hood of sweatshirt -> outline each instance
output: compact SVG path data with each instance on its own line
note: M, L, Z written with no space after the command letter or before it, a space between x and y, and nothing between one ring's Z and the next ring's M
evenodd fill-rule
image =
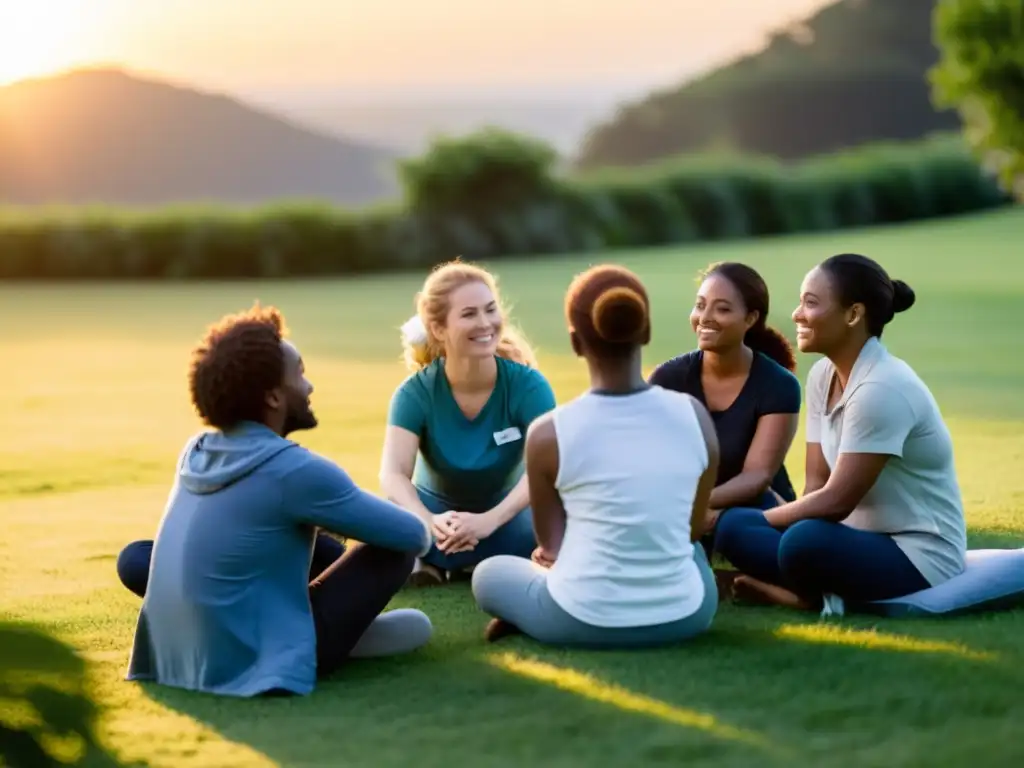
M251 422L245 422L227 432L214 431L204 432L192 438L183 452L179 467L179 481L184 488L195 494L209 494L223 489L237 482L283 451L296 446L294 442L280 436L264 425Z

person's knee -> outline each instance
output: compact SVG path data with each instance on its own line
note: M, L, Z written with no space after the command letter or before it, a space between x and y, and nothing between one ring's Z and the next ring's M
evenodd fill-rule
M429 642L433 635L434 629L432 622L425 612L415 609L395 609L401 612L407 625L404 629L407 643L416 647L421 647Z
M130 543L122 549L117 558L116 567L119 580L130 591L140 597L144 597L147 585L153 542L143 540Z
M474 598L479 608L490 615L504 615L508 608L527 587L531 577L533 565L529 560L511 555L499 555L485 559L474 568L471 581L471 587Z
M751 508L736 507L727 509L722 512L715 527L714 542L714 549L728 558L728 553L734 549L738 540L742 539L745 531L760 524L763 524L764 516L762 511Z
M525 634L542 643L560 643L566 634L566 616L550 597L544 583L545 578L543 570L530 561L520 557L501 555L484 560L474 571L472 582L473 594L479 609L490 616L502 619L512 624Z
M428 616L420 610L407 608L388 611L378 616L366 630L350 653L351 658L367 658L399 655L414 651L426 645L433 635L433 626Z
M423 647L429 643L434 633L434 627L429 617L425 612L415 609L396 609L392 612L400 615L402 620L401 635L402 648L400 652L407 653Z
M813 569L822 557L827 557L828 536L836 524L827 521L810 519L800 521L789 527L782 536L778 552L779 567L784 575L803 574L809 569Z
M364 553L372 556L375 568L380 577L397 592L405 583L409 576L413 572L417 558L415 553L399 551L367 544L361 544ZM346 554L350 556L353 551L351 546Z
M473 570L471 581L471 588L476 604L487 613L493 605L495 595L503 580L501 573L502 569L502 562L506 556L497 556L482 560Z

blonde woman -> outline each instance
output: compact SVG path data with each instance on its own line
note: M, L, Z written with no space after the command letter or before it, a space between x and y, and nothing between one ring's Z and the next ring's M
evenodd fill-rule
M380 475L382 489L391 501L419 515L430 527L435 542L409 581L418 587L444 583L451 574L464 571L498 553L529 557L536 544L524 465L525 436L530 423L556 406L553 389L535 366L534 354L524 337L507 321L494 277L482 268L457 261L439 266L428 277L416 300L417 313L403 327L404 358L412 373L395 391L390 404Z

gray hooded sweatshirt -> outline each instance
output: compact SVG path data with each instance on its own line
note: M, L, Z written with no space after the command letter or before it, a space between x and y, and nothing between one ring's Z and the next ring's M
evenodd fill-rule
M312 692L316 679L316 642L308 585L316 527L380 547L423 555L432 543L427 527L416 515L358 488L339 466L260 425L247 422L229 432L204 432L189 440L180 458L178 470L155 540L146 594L139 615L127 678L223 695L251 696L279 688L303 695Z

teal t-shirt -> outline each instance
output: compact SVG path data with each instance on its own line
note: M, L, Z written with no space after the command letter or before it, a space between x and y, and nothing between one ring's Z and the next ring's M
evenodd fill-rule
M456 402L444 370L444 359L440 358L406 379L396 390L391 400L388 423L417 434L420 439L420 450L412 480L417 490L435 498L445 508L473 512L485 512L501 501L521 477L524 470L524 447L527 428L536 418L553 409L556 404L554 392L545 377L536 369L502 358L497 358L497 378L493 392L481 411L473 420L466 418Z

